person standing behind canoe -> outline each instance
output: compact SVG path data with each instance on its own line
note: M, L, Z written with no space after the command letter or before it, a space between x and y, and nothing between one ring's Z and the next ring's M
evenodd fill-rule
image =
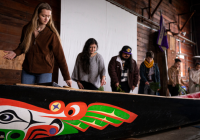
M171 95L171 96L175 96L179 95L179 86L178 88L177 84L181 84L185 85L185 83L183 82L181 77L179 73L180 73L179 68L180 68L181 60L179 59L175 59L175 62L173 66L170 66L172 67L168 69L168 74L169 78L168 83L168 88Z
M100 54L95 51L98 49L98 44L96 40L92 38L91 38L87 40L84 46L83 50L77 57L73 72L71 78L72 76L72 80L76 81L79 88L79 89L83 89L98 90L99 87L105 85L106 83L105 76L105 72L106 72L103 58Z
M160 87L160 74L159 69L157 64L153 62L155 61L153 60L154 56L154 53L151 51L150 51L146 53L146 57L145 61L141 64L140 69L140 78L141 76L140 82L139 89L138 93L143 94L149 94L154 95L157 93L151 89L150 86L151 83L157 83L159 84L159 88L156 90L158 91Z
M52 74L54 66L54 57L57 62L60 68L65 81L70 87L72 82L69 75L68 68L64 54L61 44L60 38L57 30L54 25L52 18L52 10L49 4L47 3L40 3L36 8L33 15L31 20L28 24L23 27L20 43L17 49L13 51L5 51L7 54L3 57L6 59L10 59L10 60L22 54L23 53L25 53L25 59L22 66L23 67L22 74L22 83L27 84L41 83L50 82L52 81Z
M125 92L129 94L130 90L134 90L137 85L138 81L138 69L136 61L132 58L132 52L131 54L132 48L128 46L124 46L121 51L120 51L118 56L113 56L109 63L108 70L111 80L111 85L112 91L118 91L117 88L119 88L121 85L121 89Z
M196 63L195 66L195 68L191 70L190 69L189 78L189 92L192 93L199 92L200 90L200 86L199 88L200 84L200 63Z

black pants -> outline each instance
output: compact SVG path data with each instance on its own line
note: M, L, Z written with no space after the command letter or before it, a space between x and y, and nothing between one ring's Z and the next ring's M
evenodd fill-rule
M168 85L169 93L170 91L171 96L178 96L179 92L178 93L179 88L175 86L174 88L172 85Z
M97 90L99 89L92 84L88 82L82 81L79 82L83 85L84 89L93 90Z
M144 94L155 95L156 95L156 92L151 89L150 86L151 85L145 85L144 88ZM149 81L149 83L150 83L150 82Z
M127 93L130 93L130 89L131 90L128 84L128 81L124 82L122 82L120 83L121 87L122 90ZM112 91L115 92L120 92L118 91L117 91L117 87L116 86L112 86Z

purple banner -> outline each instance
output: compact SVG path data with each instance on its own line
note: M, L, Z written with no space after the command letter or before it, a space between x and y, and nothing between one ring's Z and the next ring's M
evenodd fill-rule
M167 38L167 34L166 29L165 29L162 15L161 14L160 21L160 26L158 35L157 44L158 44L160 49L163 51L163 49L168 49L169 47Z

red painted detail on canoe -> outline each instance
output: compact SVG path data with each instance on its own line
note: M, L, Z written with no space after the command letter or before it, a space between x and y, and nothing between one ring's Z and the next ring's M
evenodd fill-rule
M55 136L58 132L58 128L56 126L48 125L37 125L39 126L34 126L28 129L28 131L25 138L24 139L24 140L35 139L39 138L50 137ZM53 129L56 131L52 133L51 133L51 129Z
M194 93L192 94L185 95L179 96L176 97L180 98L200 98L200 93Z

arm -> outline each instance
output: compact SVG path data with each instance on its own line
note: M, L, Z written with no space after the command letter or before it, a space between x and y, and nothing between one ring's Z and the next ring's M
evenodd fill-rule
M147 80L145 76L145 66L143 62L140 66L140 72L141 82L142 80L145 84L147 81Z
M134 73L133 86L136 87L137 87L139 76L139 72L138 67L136 62L133 63L135 63L134 66L135 64L134 69Z
M113 57L110 61L108 67L108 72L111 79L111 82L112 80L115 84L118 83L119 83L116 70L115 68L116 66L116 59Z
M172 78L172 72L170 68L168 71L169 81L173 84L171 85L175 85L175 83Z
M190 70L189 75L189 80L193 82L194 83L196 83L193 79L192 73L193 75L192 70Z
M159 89L161 87L160 82L160 74L159 69L157 63L156 65L156 71L157 75L156 76L157 82L159 82Z
M13 51L16 55L17 56L21 55L23 52L22 48L20 46L24 39L26 28L28 26L24 26L22 30L20 41L20 43L17 48L18 49L16 49Z
M79 64L80 54L79 54L76 59L75 65L73 70L72 77L71 75L72 80L76 81L76 82L80 80L79 77Z
M101 80L101 86L105 85L106 84L106 80L105 77L106 79L105 73L106 75L106 71L103 58L100 54L99 56L99 70L98 70L100 74Z
M98 61L99 65L98 63L99 67L98 68L100 69L98 70L100 74L101 80L104 76L105 78L106 71L103 58L100 54L99 57L99 63Z
M79 88L80 89L84 89L83 85L80 83L79 74L80 73L79 68L79 62L81 55L82 54L79 54L76 59L76 60L73 72L71 78L75 81L76 81Z
M187 85L182 79L181 77L181 84L187 86Z
M51 43L52 47L52 50L55 58L57 62L62 74L65 81L69 80L71 79L69 73L67 64L63 50L60 42L56 34L54 33L53 32L52 45Z

